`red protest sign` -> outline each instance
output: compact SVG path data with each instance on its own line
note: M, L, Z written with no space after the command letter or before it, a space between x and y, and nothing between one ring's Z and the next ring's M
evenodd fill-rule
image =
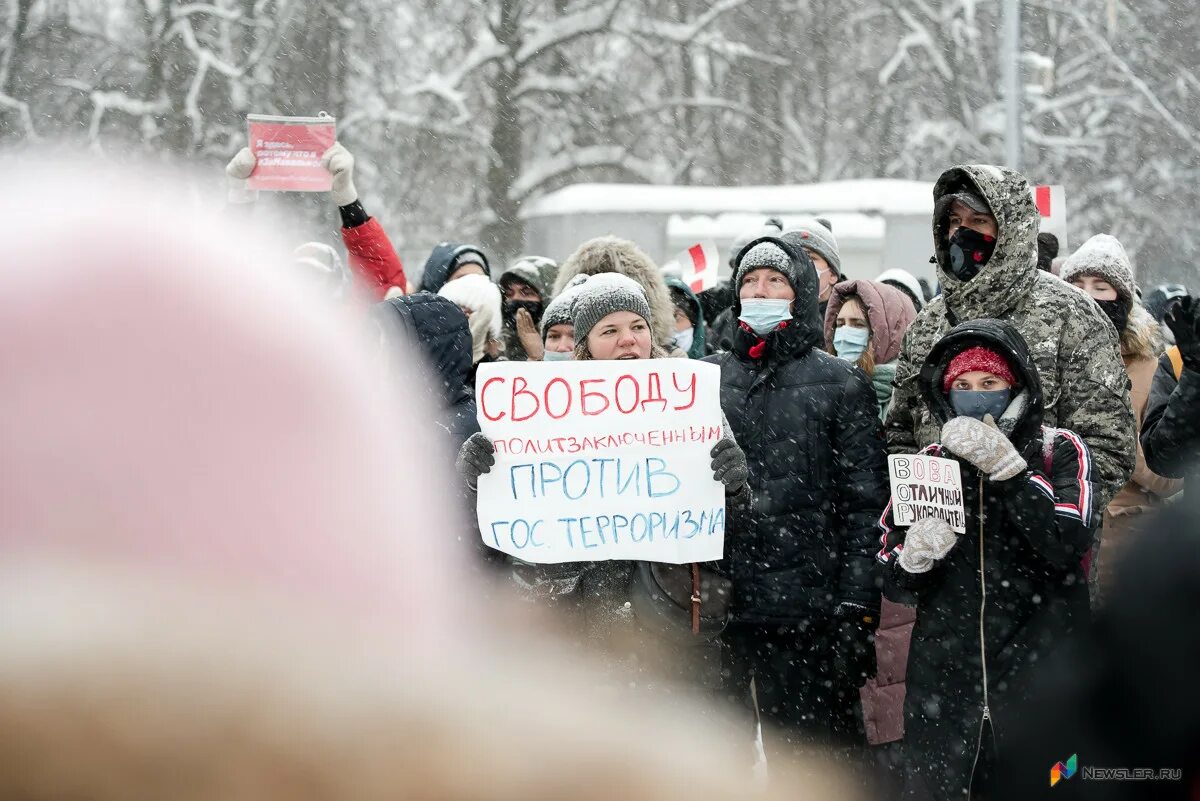
M333 176L321 165L321 157L336 140L335 119L327 115L315 117L284 117L257 115L247 115L250 148L258 161L246 187L253 190L322 192L331 190Z

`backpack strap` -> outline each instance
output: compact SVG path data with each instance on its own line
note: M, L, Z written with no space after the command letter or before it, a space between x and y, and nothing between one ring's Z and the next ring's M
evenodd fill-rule
M1181 378L1183 367L1183 362L1181 352L1178 346L1174 346L1167 351L1167 355L1170 361L1174 375L1177 381Z

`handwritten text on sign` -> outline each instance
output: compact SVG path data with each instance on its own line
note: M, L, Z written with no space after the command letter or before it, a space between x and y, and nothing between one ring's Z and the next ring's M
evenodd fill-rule
M476 383L478 414L482 430L496 445L496 466L479 480L477 512L482 537L486 545L532 563L548 563L626 559L678 563L721 559L723 551L725 519L723 486L712 478L710 451L723 434L717 366L680 359L652 360L556 362L504 362L481 365Z
M907 526L927 516L944 519L956 533L965 533L965 513L960 465L955 460L923 455L890 455L888 459L892 499L893 520L896 526Z

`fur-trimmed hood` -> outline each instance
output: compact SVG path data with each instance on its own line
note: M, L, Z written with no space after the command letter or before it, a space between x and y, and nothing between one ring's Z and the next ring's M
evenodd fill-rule
M1120 336L1120 341L1123 358L1158 360L1165 348L1160 326L1140 303L1134 302L1129 319Z
M554 295L558 295L575 276L582 274L591 275L608 272L615 272L627 276L642 286L651 310L651 323L656 344L669 348L674 334L674 312L671 297L661 272L651 259L631 241L609 236L592 239L582 244L560 267L554 285Z

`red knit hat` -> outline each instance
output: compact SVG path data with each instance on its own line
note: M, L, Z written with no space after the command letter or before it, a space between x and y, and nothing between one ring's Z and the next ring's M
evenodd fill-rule
M991 373L1014 385L1017 383L1015 376L1007 362L1000 354L981 346L975 346L962 351L952 359L944 375L943 384L943 392L949 392L955 379L968 372L979 371Z

